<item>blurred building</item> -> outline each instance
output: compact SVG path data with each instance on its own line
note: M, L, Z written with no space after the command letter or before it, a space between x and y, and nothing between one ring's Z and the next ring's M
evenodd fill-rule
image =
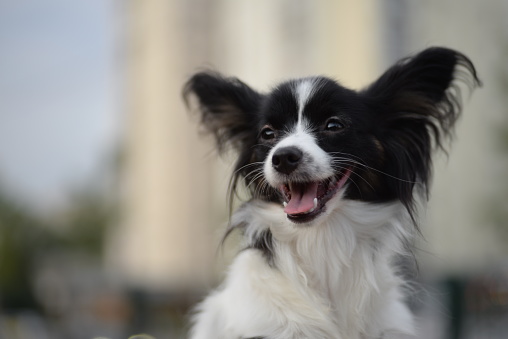
M507 59L508 55L508 22L505 18L508 13L508 0L493 0L482 3L472 0L449 0L443 1L413 2L408 6L404 26L407 31L405 44L410 51L433 45L443 45L462 51L474 62L483 85L472 94L465 89L462 96L465 109L456 129L456 136L449 153L449 157L441 156L435 163L435 177L424 234L425 238L421 246L428 252L421 252L420 262L426 275L462 275L498 267L506 261L508 220L504 218L495 220L496 209L508 210L505 193L507 188L505 184L508 167L506 166L507 150L502 147L503 129L508 125L508 115L506 95L502 85L508 77Z
M506 0L491 0L486 4L471 0L410 2L402 1L317 1L292 0L270 1L187 0L171 1L154 0L150 1L129 1L125 9L127 31L124 48L126 61L125 102L128 115L123 178L124 218L112 237L108 262L129 284L137 287L179 291L199 290L214 281L217 243L224 225L227 221L226 192L231 165L226 162L218 162L211 139L199 137L196 117L187 114L181 98L182 85L192 73L203 68L211 68L228 75L234 75L261 91L287 78L318 74L330 76L353 88L364 87L397 59L432 45L443 45L462 51L473 60L486 86L471 97L464 95L466 110L457 130L457 136L448 160L441 157L436 166L436 175L429 214L423 228L433 256L423 256L426 272L438 274L452 270L462 272L502 258L506 253L504 239L494 231L485 215L485 206L495 194L504 166L496 148L491 126L506 123L503 94L496 91L496 77L507 53Z

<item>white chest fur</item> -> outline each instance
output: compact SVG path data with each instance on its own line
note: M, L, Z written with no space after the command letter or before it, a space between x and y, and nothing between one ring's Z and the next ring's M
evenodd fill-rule
M262 251L252 248L242 251L232 264L224 284L199 306L191 338L235 338L264 337L272 339L293 338L327 338L372 339L397 333L410 335L413 331L413 318L403 301L402 282L392 265L396 255L403 254L403 245L409 236L404 225L407 217L401 204L389 204L375 205L358 202L339 200L341 205L333 207L333 213L321 224L299 227L287 221L279 206L251 201L233 216L233 223L246 223L245 234L247 245L252 244L260 233L269 229L272 235L271 262Z

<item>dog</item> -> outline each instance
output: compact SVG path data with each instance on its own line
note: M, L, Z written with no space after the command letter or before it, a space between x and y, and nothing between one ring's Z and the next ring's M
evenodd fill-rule
M397 62L364 90L354 91L325 76L308 77L283 82L268 93L260 93L236 78L209 71L194 74L184 87L184 97L189 106L189 97L196 97L202 126L214 136L220 151L233 150L238 155L231 181L231 196L243 184L251 197L232 214L227 233L239 228L243 234L244 246L231 265L222 285L197 306L190 335L192 339L232 339L259 338L272 339L309 338L374 339L414 336L415 322L406 302L406 284L398 264L400 256L406 256L412 240L419 232L418 215L428 198L434 149L445 150L462 110L459 83L464 81L471 89L480 85L474 65L464 54L447 48L432 47Z

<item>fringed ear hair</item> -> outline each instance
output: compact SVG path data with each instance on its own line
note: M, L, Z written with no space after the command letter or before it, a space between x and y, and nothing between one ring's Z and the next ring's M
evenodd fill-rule
M233 197L236 191L239 178L244 177L246 186L249 187L252 179L254 156L253 152L257 141L257 122L259 109L264 96L236 78L228 78L213 72L200 72L191 77L184 87L183 95L188 107L191 94L197 97L199 105L198 111L201 119L201 124L206 131L214 135L218 150L222 152L230 148L237 152L238 156L229 186L229 205L231 214ZM249 189L254 192L254 185Z
M386 157L385 171L394 178L387 178L396 195L412 215L414 211L413 188L417 181L421 183L424 193L428 195L428 186L432 171L431 154L434 146L444 149L443 139L452 136L454 125L461 113L461 94L455 80L462 81L472 89L480 84L474 65L465 55L447 48L434 47L425 50L414 56L402 60L387 70L377 81L361 92L371 109L376 114L378 123L377 138L381 141Z
M254 136L252 124L261 101L262 95L255 91L245 84L236 78L227 78L217 73L209 72L200 72L191 77L185 85L183 93L184 99L189 107L189 95L194 94L198 100L202 126L215 137L219 151L223 151L228 145L232 146L238 151L251 142Z

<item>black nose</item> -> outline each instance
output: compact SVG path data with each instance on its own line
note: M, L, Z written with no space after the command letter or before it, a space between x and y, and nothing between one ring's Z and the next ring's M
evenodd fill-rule
M289 174L295 170L298 166L302 158L303 154L298 148L294 147L285 147L279 149L275 151L272 157L272 165L277 171L285 174Z

